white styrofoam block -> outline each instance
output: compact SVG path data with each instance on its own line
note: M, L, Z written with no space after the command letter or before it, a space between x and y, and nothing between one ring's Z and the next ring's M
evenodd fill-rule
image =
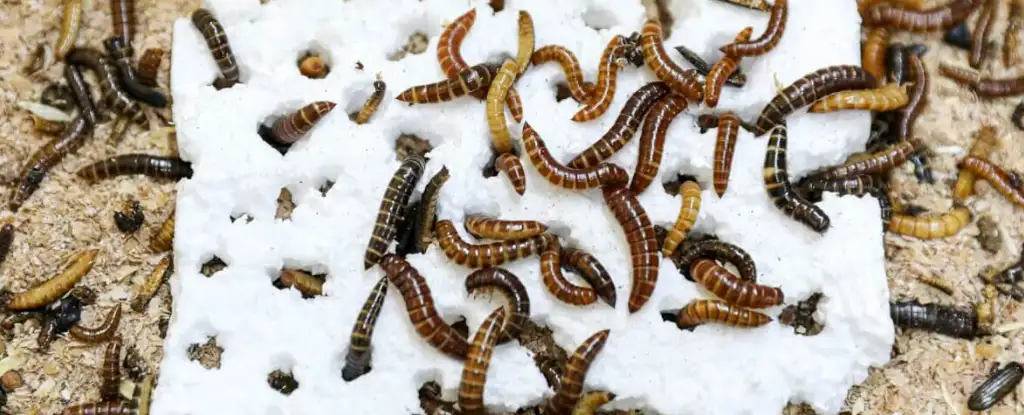
M692 107L670 126L659 182L683 173L697 175L706 189L696 231L712 233L747 250L757 262L760 282L783 287L790 305L820 290L827 298L821 307L826 329L815 337L798 336L776 323L750 331L707 325L688 333L662 321L658 311L709 296L663 260L658 287L648 304L636 315L625 312L631 274L624 236L596 190L574 193L550 186L526 160L528 193L518 197L503 175L484 179L480 172L491 156L483 103L468 97L444 104L407 106L392 99L400 90L442 78L436 59L437 38L443 26L467 10L467 1L276 0L261 6L258 1L210 0L204 2L223 23L242 70L242 83L221 92L209 86L218 71L200 35L186 18L176 22L171 79L181 157L193 162L194 176L179 185L175 247L174 308L153 409L155 414L330 414L399 414L419 412L416 390L426 380L437 380L448 398L455 398L462 364L435 351L412 330L400 294L391 286L374 336L373 371L349 384L341 380L340 370L352 322L382 270L362 270L363 255L384 189L399 164L393 153L394 140L404 132L429 139L435 147L418 190L444 165L452 173L440 196L440 217L460 222L468 213L481 212L511 219L538 219L553 225L562 236L598 257L614 278L620 300L617 310L602 304L579 308L559 303L541 286L536 257L506 266L524 281L532 302L532 319L553 328L556 340L569 351L597 330L611 329L611 337L586 377L586 388L615 391L614 408L634 407L675 414L777 413L787 401L808 402L821 412L837 413L849 386L866 378L868 366L886 363L894 335L888 312L879 212L875 199L826 196L821 205L832 219L832 229L821 237L772 207L762 185L761 170L767 139L740 134L728 192L721 200L710 189L714 131L700 135L693 120L704 108ZM516 10L527 9L535 21L537 45L563 44L578 55L587 80L595 79L600 53L611 36L639 31L645 17L640 2L508 0L506 10L494 15L483 0L472 0L478 18L461 49L471 64L516 50ZM791 0L787 34L774 52L742 62L749 80L744 89L727 88L719 106L751 119L775 93L774 75L785 85L824 65L859 64L859 20L853 0ZM557 159L568 160L607 130L630 93L655 78L649 70L629 67L620 73L613 107L598 120L578 124L569 120L578 107L572 100L554 101L554 85L563 79L559 66L548 64L528 70L515 84L524 101L525 118L540 133ZM792 176L838 161L864 146L870 122L867 113L805 114L789 116L789 161ZM676 20L666 47L684 43L713 62L718 49L747 24L762 32L767 15L711 0L677 0L669 3ZM484 403L497 412L537 403L552 395L525 349L515 343L497 348L490 368ZM451 322L464 315L473 331L503 299L467 298L462 281L472 270L450 264L436 245L425 254L407 258L428 280L441 316ZM256 125L314 100L333 100L339 106L283 157L259 140ZM278 290L270 284L283 265L329 273L324 296L306 301L294 290ZM655 184L638 197L655 224L671 226L681 203ZM389 85L384 104L368 124L357 126L346 117L370 92L377 72ZM186 357L186 347L214 335L224 350L220 369L206 370ZM326 53L333 68L324 80L310 80L299 75L295 61L307 48ZM268 388L265 375L276 368L291 369L301 386L287 397ZM393 62L385 59L417 31L429 35L428 51ZM290 190L297 205L290 220L274 220L275 200L282 186ZM230 265L209 279L199 273L200 265L215 255ZM631 143L611 160L632 171L638 149ZM316 189L326 180L337 182L324 197ZM255 218L250 224L228 220L244 212ZM510 125L517 141L522 126Z

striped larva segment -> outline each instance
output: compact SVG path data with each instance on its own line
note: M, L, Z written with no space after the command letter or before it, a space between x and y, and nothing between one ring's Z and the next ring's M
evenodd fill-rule
M99 252L99 249L89 249L74 254L67 262L67 266L61 273L46 281L26 291L11 295L6 301L5 309L9 311L19 311L35 309L52 303L65 295L90 271Z
M156 178L177 180L191 177L193 172L190 163L175 157L168 157L143 154L126 154L108 158L83 167L76 172L77 176L90 182L94 182L123 175L143 175Z
M681 329L690 329L709 322L717 322L732 327L752 328L762 326L771 322L772 318L765 314L755 311L746 309L717 300L694 300L678 311L676 318L677 327Z
M928 105L928 92L930 88L930 76L927 71L923 62L918 54L911 53L910 46L906 50L906 58L907 65L910 69L913 84L910 89L908 102L899 114L897 122L897 135L900 140L909 140L913 138L913 128L916 120Z
M137 77L140 83L146 86L153 87L157 86L157 77L159 70L165 51L160 48L150 48L145 50L138 62Z
M847 65L837 65L819 69L799 79L779 92L766 106L759 115L754 126L754 133L759 136L765 134L774 126L783 121L785 117L799 109L811 104L821 98L839 91L871 88L877 84L875 78L859 66Z
M130 45L134 37L137 21L135 10L135 0L110 0L111 17L113 33L118 37L124 40L126 44Z
M149 247L153 253L160 253L168 251L173 247L173 243L175 219L175 212L172 208L172 210L167 218L160 226L157 232L152 235L149 243Z
M741 248L733 244L718 240L710 239L686 245L671 257L679 270L688 279L694 279L689 273L691 265L701 258L711 259L728 262L735 266L739 272L739 277L743 280L753 283L757 283L757 274L756 265L751 256Z
M107 313L101 323L97 326L92 328L83 326L79 323L71 327L68 333L77 340L87 343L99 343L109 340L114 337L118 329L122 314L121 304L117 304Z
M875 5L862 14L864 26L882 26L902 31L915 32L944 31L964 21L972 13L974 9L981 5L982 0L953 0L945 5L923 10L916 10L886 3Z
M466 358L469 346L466 339L445 322L438 314L428 285L422 275L403 259L393 254L386 254L381 260L381 265L385 272L389 281L394 284L401 294L405 303L410 320L416 330L425 340L439 351L451 357L461 360Z
M90 126L94 126L98 124L100 116L93 101L89 86L79 68L73 65L65 65L64 72L64 77L71 91L80 113L80 117L84 118ZM65 132L69 129L65 127Z
M673 94L668 94L652 105L650 109L644 117L639 144L638 159L630 185L631 191L638 194L644 191L654 180L660 167L667 131L673 120L683 111L687 108L687 101L683 97Z
M1024 1L1020 0L1011 0L1007 20L1007 24L1002 45L1002 58L1004 67L1012 67L1017 65L1021 59L1021 30L1024 29Z
M603 197L606 205L612 212L623 231L629 246L632 272L632 285L628 303L628 309L630 313L636 312L646 304L653 292L657 283L659 266L658 247L654 228L645 210L640 204L635 195L624 186L616 186L602 187Z
M134 98L151 106L158 108L164 108L167 104L167 98L160 92L145 86L140 82L133 66L133 58L131 46L124 40L118 37L113 37L105 39L103 43L120 76L120 81L126 92Z
M364 124L369 121L369 120L377 110L383 98L386 91L386 83L382 80L379 77L373 84L374 91L370 95L354 118L354 122L357 124Z
M526 190L526 175L522 162L519 157L511 153L502 153L495 161L495 166L498 171L504 172L517 194L524 195Z
M499 63L482 63L460 71L456 75L435 83L414 86L407 89L398 95L396 99L403 102L418 104L447 102L477 91L483 91L484 97L492 81L497 74L500 67Z
M535 46L535 33L533 20L531 15L526 10L520 10L518 16L518 44L517 53L515 61L517 69L517 77L522 75L525 71L530 62L534 52Z
M767 11L771 10L771 5L767 1L763 0L718 0L726 3L750 9L763 11L767 12Z
M772 131L769 141L765 158L763 176L766 190L774 205L785 214L803 223L815 231L821 233L826 232L830 225L830 219L822 209L795 192L789 180L786 155L787 145L787 128L786 121L782 120Z
M342 378L346 381L352 381L370 371L372 355L371 342L375 326L387 294L388 278L383 276L373 288L362 306L354 324L350 337L350 341L345 359L345 364L342 370Z
M915 300L890 302L890 315L895 326L906 329L920 329L941 334L952 337L967 339L972 339L982 334L978 322L978 316L974 309L961 309L934 304L921 304Z
M106 55L97 49L85 47L74 47L65 58L65 62L69 65L73 65L87 67L95 73L100 82L100 88L102 92L102 100L108 109L133 121L140 124L146 119L139 104L129 96L127 92L122 89L120 81L117 76L117 68Z
M740 307L749 308L765 308L779 305L784 302L784 294L780 288L763 285L745 280L733 274L710 259L698 259L690 265L690 275L696 282L719 298L730 304Z
M0 267L3 264L11 249L14 239L15 229L12 223L14 217L10 217L0 222L3 224L0 228Z
M463 59L460 52L461 45L467 34L475 22L476 14L476 9L474 7L462 15L458 17L443 30L439 38L437 49L437 58L442 70L447 78L455 78L462 71L469 67Z
M610 275L600 262L592 255L580 249L568 248L564 248L562 252L560 260L564 266L582 276L584 280L588 282L600 299L612 307L616 306L617 297L615 284Z
M295 142L306 134L325 116L335 108L336 104L329 101L316 101L302 107L290 114L279 118L272 124L271 129L273 138L281 144L290 144Z
M413 190L425 167L426 161L424 157L418 154L410 154L402 163L393 175L385 192L379 208L373 231L364 256L364 268L368 269L378 262L394 238L397 231L397 225L404 220L404 209Z
M463 372L458 393L458 405L462 414L473 415L484 415L484 407L483 396L489 364L495 347L506 319L506 310L502 307L498 307L488 316L477 330L470 345Z
M304 271L298 270L286 269L280 271L279 281L281 285L286 288L294 288L302 294L306 298L314 297L323 295L323 285L325 281Z
M446 183L450 176L447 166L443 166L430 180L427 184L421 197L421 205L417 222L419 239L417 242L417 250L424 254L433 240L433 234L434 224L436 217L438 201L442 187Z
M632 139L648 111L658 102L670 92L668 86L662 82L653 82L645 85L632 94L623 106L615 122L603 136L573 159L566 165L570 168L585 169L594 167L620 150ZM685 109L685 99L680 110Z
M727 56L742 57L749 57L762 55L767 53L774 49L780 41L786 28L788 17L788 0L775 0L770 12L770 16L765 31L757 39L742 41L738 40L719 49Z
M969 50L969 66L976 69L980 68L986 56L986 47L999 4L998 0L986 0L975 22L974 29L971 35L971 46Z
M816 102L810 107L809 112L814 113L821 113L845 110L864 110L882 112L892 111L905 107L909 100L906 84L900 85L893 83L876 89L853 91L843 91L832 94Z
M602 330L590 336L579 346L569 358L561 374L561 381L553 397L544 404L542 414L560 414L569 413L579 400L582 392L583 382L590 365L603 348L609 336L610 330Z
M888 44L892 33L886 27L874 27L868 29L866 39L862 45L862 65L865 70L879 81L885 79L885 56Z
M169 278L173 271L173 255L166 255L156 266L147 278L140 285L136 296L132 301L130 306L133 311L139 312L143 312L151 299L155 296L158 290Z
M620 35L616 35L610 41L602 53L599 63L597 82L584 102L584 107L577 112L571 119L576 122L583 122L592 120L604 114L610 106L615 94L617 74L623 68L628 46L626 42L626 38Z
M107 401L103 402L98 402L75 405L66 408L61 414L64 415L137 415L140 413L136 403L133 401Z
M981 98L997 98L1018 95L1024 93L1024 76L1013 78L991 78L970 70L954 66L944 63L940 63L940 72L947 77L972 90Z
M596 413L597 409L615 399L616 395L613 393L605 391L592 391L584 394L579 400L573 410L572 415L593 415Z
M506 298L508 302L508 317L501 336L498 340L498 344L502 344L518 338L525 323L529 318L531 305L527 290L518 277L503 268L495 267L477 270L471 273L465 280L465 287L468 293L472 295L485 290L492 289L501 292Z
M684 70L672 61L664 49L661 23L656 19L648 19L643 26L640 38L641 48L646 65L651 69L659 80L663 81L675 92L690 100L701 101L704 97L703 89L696 79L694 70Z
M742 57L733 55L726 54L712 66L707 75L704 86L704 100L705 106L712 108L716 107L723 87L726 81L738 70ZM751 35L753 28L748 26L741 31L735 38L735 42L743 42L748 41Z
M742 121L734 112L727 112L718 116L717 125L717 133L713 161L713 186L716 193L721 198L727 190L729 178L731 173L732 161L739 132Z
M570 305L583 306L596 302L597 298L596 292L592 288L579 286L572 283L563 275L561 268L561 249L558 243L554 243L547 247L541 255L540 262L540 269L543 284L552 295L559 300Z
M681 197L681 206L680 211L674 224L665 239L662 250L662 255L669 258L685 238L697 220L701 204L701 187L696 181L688 180L681 184L678 193Z
M221 76L214 82L214 86L219 89L228 88L239 82L239 69L225 31L221 24L208 10L199 8L192 13L191 20L203 37L220 71Z
M505 59L490 85L486 101L487 122L491 133L493 150L498 153L507 153L512 151L512 141L510 132L505 119L505 98L517 75L516 62L512 58Z
M807 180L816 179L832 180L863 175L879 174L887 172L902 164L915 150L915 142L907 140L901 142L860 159L827 169L821 172L812 174Z
M512 240L520 240L530 238L543 233L548 229L547 225L537 221L531 220L506 220L498 219L478 214L472 214L465 218L464 225L469 234L479 239Z
M800 189L806 193L812 195L822 192L831 192L840 195L851 195L860 196L867 194L873 190L882 188L885 184L880 177L875 175L857 175L836 179L814 179L805 181L800 184Z
M82 0L63 0L63 12L60 31L57 40L55 50L55 58L62 61L74 45L81 25L83 13L83 5Z
M975 134L975 140L970 149L968 155L976 158L987 159L998 145L997 131L994 126L989 125L985 125ZM973 193L977 175L971 171L964 169L959 169L958 176L953 188L953 199L955 203L964 203Z
M75 118L59 137L54 138L35 152L23 166L18 175L17 186L10 192L11 196L8 202L8 208L15 213L20 207L39 187L49 170L58 163L68 154L77 151L91 135L93 128L83 115Z
M541 252L552 244L557 242L554 236L550 234L542 234L527 239L511 241L503 241L486 244L470 244L462 239L453 223L449 220L442 220L437 222L435 229L438 244L449 259L454 263L472 268L485 268L498 266L506 262L517 260Z
M942 215L936 216L916 216L898 213L894 213L889 221L888 230L897 234L915 237L921 239L934 239L952 236L957 233L970 222L973 216L969 209L964 206L954 205L950 211Z
M992 187L1012 203L1020 207L1024 207L1024 184L1021 183L1021 178L1004 170L999 166L989 161L983 157L968 155L959 164L960 168L965 171L970 172L989 183Z
M995 372L973 391L968 400L968 409L975 411L981 411L989 409L1015 390L1024 378L1024 367L1020 363L1011 361Z
M593 89L594 85L584 81L583 75L579 62L576 57L571 51L560 45L548 45L535 50L531 58L531 63L535 66L548 62L554 61L558 63L564 71L567 86L574 100L580 103L585 103Z
M622 168L612 163L601 163L591 169L578 169L566 167L555 160L547 149L542 139L527 122L523 128L523 139L526 152L538 173L550 183L556 186L571 190L584 190L599 187L624 184L629 180L628 173Z
M862 15L872 7L878 4L886 3L896 5L909 10L925 10L925 4L929 0L857 0L858 12Z
M122 343L120 338L116 338L107 344L103 354L103 362L101 368L101 373L100 396L102 400L107 401L120 400L120 389L121 375L120 368Z

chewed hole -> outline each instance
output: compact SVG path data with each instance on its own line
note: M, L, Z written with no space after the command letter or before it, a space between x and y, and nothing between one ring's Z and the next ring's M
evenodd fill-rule
M568 98L572 98L572 95L567 83L563 82L560 82L556 84L555 98L556 102L560 102Z
M450 325L455 331L463 336L463 338L468 338L469 330L467 321L464 315L460 315L458 319Z
M418 393L421 408L425 414L451 414L458 413L455 407L455 403L443 400L441 387L434 379L426 382L419 388Z
M303 270L286 268L281 270L279 276L272 284L279 289L289 289L293 288L301 293L303 298L311 298L323 295L323 285L326 280L326 274L313 274Z
M161 339L166 339L168 328L169 330L170 317L169 315L164 315L159 318L158 323L158 334Z
M402 133L397 139L395 143L395 152L398 160L403 160L408 156L414 154L425 155L431 151L433 147L430 141L413 134L406 134Z
M329 74L331 68L332 60L328 49L318 43L313 42L306 51L300 53L296 61L300 74L306 77L314 79L321 79L325 77Z
M230 217L230 221L233 223L237 221L237 220L241 220L246 224L250 223L254 220L253 216L247 213L240 213L242 214L232 215Z
M149 371L148 365L135 346L129 346L126 351L125 356L122 361L122 367L130 380L136 381L141 380Z
M617 25L618 23L614 13L609 10L599 6L591 5L589 9L582 16L585 25L595 30L599 30L608 29Z
M488 4L491 8L494 14L502 11L505 7L505 0L489 0Z
M783 310L778 319L780 323L794 328L794 333L805 336L814 336L820 333L824 328L824 323L817 318L818 306L823 297L822 293L818 292L813 294L805 300L801 301L794 305L788 306Z
M285 395L289 395L299 387L299 383L293 376L290 370L287 372L278 369L269 373L267 379L268 385L273 389Z
M213 257L213 258L203 263L200 269L201 274L207 277L211 277L217 273L221 271L227 267L227 264L223 260L216 256Z
M289 220L296 206L291 193L287 188L282 188L276 201L277 205L275 216L276 219Z
M319 191L322 197L326 197L327 193L332 189L335 184L335 182L330 180L326 180L325 182L318 187L318 191Z
M417 31L409 36L407 43L399 50L394 52L386 58L390 61L398 61L403 59L407 54L418 54L422 53L426 50L429 39L425 33Z
M224 349L217 344L216 340L216 336L209 336L204 344L194 343L187 348L187 354L190 361L197 361L203 367L207 369L219 369L221 364L221 359Z

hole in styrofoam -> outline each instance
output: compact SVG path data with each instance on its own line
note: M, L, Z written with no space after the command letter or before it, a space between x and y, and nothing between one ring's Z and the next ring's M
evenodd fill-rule
M468 338L469 332L468 324L465 316L460 314L455 322L451 323L451 327L465 338Z
M234 214L230 215L230 221L233 223L239 220L241 220L246 224L250 223L254 220L253 216L247 213L242 213L238 214Z
M323 294L323 285L326 281L327 277L327 273L314 273L306 270L294 268L284 268L279 272L277 277L273 280L273 284L276 288L284 290L293 289L299 292L303 298L312 298Z
M170 315L164 315L159 318L158 323L158 333L161 340L166 338L170 322Z
M821 302L824 298L822 293L817 292L796 304L785 307L778 319L781 324L792 326L794 329L794 333L805 336L814 336L820 333L824 328L824 317L820 311Z
M276 219L289 220L291 219L291 215L296 206L291 193L287 188L282 188L276 201L277 205L275 216Z
M196 343L191 344L187 350L188 360L197 362L203 367L207 369L219 369L221 364L221 359L224 349L217 344L216 336L208 336L206 342L202 344Z
M217 256L213 256L210 260L204 262L199 270L201 274L207 277L211 277L224 269L229 265Z
M426 50L429 38L425 33L418 31L410 35L406 44L400 49L390 54L386 59L390 61L399 61L409 54L418 54L422 53Z
M398 137L395 142L395 152L398 160L403 160L408 156L414 154L425 155L433 149L433 144L428 140L414 134L402 133Z
M593 29L598 30L608 29L619 24L618 20L613 12L600 5L597 5L592 3L587 10L582 16L585 25Z
M566 82L560 82L556 84L555 97L556 102L560 102L568 98L572 98L572 94Z
M267 381L270 388L279 392L285 395L289 395L299 387L299 383L292 374L290 369L286 371L280 369L276 369L268 374Z
M297 68L303 76L314 79L321 79L327 76L331 69L333 59L330 53L329 49L317 42L311 42L309 46L306 50L299 53L296 60Z
M488 3L494 14L502 11L505 7L505 0L489 0Z
M317 187L317 189L320 193L322 197L326 197L327 193L332 189L335 183L335 181L329 180L325 180L322 184Z

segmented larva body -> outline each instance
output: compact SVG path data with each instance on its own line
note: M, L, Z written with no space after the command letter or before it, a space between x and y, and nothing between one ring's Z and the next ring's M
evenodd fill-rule
M692 228L697 219L701 205L701 188L699 184L694 181L688 181L681 184L678 193L681 197L681 206L680 211L674 224L665 239L662 250L662 256L669 257L674 252Z
M135 389L138 392L137 399L133 399L133 403L137 403L138 410L137 415L149 415L149 411L151 402L151 398L154 387L154 375L148 374L143 377L140 385Z
M90 89L88 84L78 67L71 65L65 65L64 72L65 80L72 92L76 104L79 109L80 117L85 119L89 126L94 127L98 122L100 117L95 105L92 100ZM65 131L70 130L70 128L66 128Z
M420 273L403 259L393 254L386 254L381 260L381 265L385 272L389 281L397 287L404 300L410 320L419 334L430 344L438 350L447 355L457 359L462 360L466 358L469 346L466 339L441 319L437 312L429 287Z
M437 49L437 58L443 71L448 78L454 78L462 71L469 67L463 59L460 52L461 45L467 34L475 22L476 14L476 9L472 8L467 12L457 18L451 23L445 27L439 38ZM482 94L479 98L484 98Z
M526 177L525 170L519 157L511 153L502 153L495 161L495 166L498 171L504 172L517 194L524 195L526 190Z
M815 194L824 191L835 193L839 195L850 195L861 196L868 193L872 190L881 188L884 184L879 176L871 175L858 175L836 179L812 179L800 184L801 189L810 194Z
M667 130L674 119L687 108L687 101L683 97L670 93L654 103L644 117L639 144L638 159L630 186L631 191L638 194L644 191L654 180L660 167ZM597 147L600 141L590 148Z
M674 48L687 62L691 64L698 73L706 77L709 74L711 67L702 57L692 50L682 45L679 45L674 47ZM746 76L738 69L726 80L726 84L735 87L743 87L746 82Z
M715 295L728 303L739 307L750 308L766 308L782 304L784 300L784 293L777 287L771 287L744 280L708 259L698 259L690 265L690 274L696 282Z
M689 329L710 322L717 322L727 326L749 328L762 326L771 322L772 318L762 313L734 306L718 300L693 300L685 307L679 310L676 321L677 326L681 329Z
M978 336L980 332L977 322L977 312L973 309L965 310L933 304L921 304L915 300L910 301L896 301L890 302L890 315L895 326L906 329L920 329L958 338L971 339Z
M325 116L335 108L336 104L329 101L317 101L306 105L294 112L285 116L279 118L273 123L271 127L273 138L281 144L290 144L295 142L306 134Z
M883 3L887 3L899 6L911 10L924 10L927 0L857 0L858 12L862 15L873 6Z
M969 66L976 69L981 67L986 55L986 46L992 28L992 24L998 7L998 0L986 0L975 23L974 29L971 35L971 46L969 52Z
M573 409L572 415L593 415L596 413L597 409L615 399L616 395L614 393L603 391L592 391L584 394Z
M723 196L727 189L729 179L731 172L732 161L740 127L743 121L733 112L727 112L718 116L716 141L713 160L713 186L716 193L719 197Z
M553 397L548 400L543 407L542 414L562 414L569 413L579 400L582 392L583 382L590 365L603 348L609 335L610 330L602 330L590 336L579 346L569 358L561 374L561 382Z
M480 90L485 98L489 88L500 67L498 63L482 63L468 68L459 72L454 76L438 82L410 87L398 95L396 99L403 102L423 104L424 103L437 103L450 101Z
M626 39L620 35L616 35L608 44L601 55L596 86L592 89L584 103L584 107L577 112L571 119L576 122L583 122L592 120L602 115L610 106L615 94L617 74L624 65L624 59L626 52Z
M133 66L133 52L130 45L124 40L118 37L111 37L104 40L104 46L111 58L120 76L120 81L126 92L134 98L156 108L164 108L167 104L167 99L163 94L156 90L147 87L141 84Z
M173 246L174 229L175 219L175 212L172 208L172 210L167 218L161 225L157 232L153 234L148 245L153 253L161 253L170 250Z
M973 391L968 400L968 409L975 411L981 411L989 409L1015 390L1024 378L1024 367L1020 363L1011 361L1007 363L1004 367L996 371L987 379Z
M386 91L386 83L378 78L373 84L374 91L371 94L367 99L354 119L355 124L364 124L369 121L369 120L377 110L383 98Z
M163 49L159 48L150 48L145 50L142 56L138 61L137 78L142 85L153 87L157 86L157 77L162 60L165 53Z
M840 179L855 176L877 174L884 173L902 164L915 151L915 143L912 141L901 141L901 142L863 158L852 162L830 168L820 173L814 173L810 178L831 180Z
M102 92L102 99L107 108L137 123L141 123L145 118L145 114L141 111L141 107L122 89L121 84L117 76L117 69L108 57L98 50L92 48L76 47L69 52L65 58L67 64L87 67L93 71L99 79Z
M469 349L464 368L458 393L458 403L461 413L469 415L482 415L484 411L483 395L489 364L495 347L506 319L506 310L502 307L498 307L488 316L477 330Z
M323 287L324 281L317 277L303 271L297 270L286 269L280 271L279 281L281 285L286 288L294 288L298 291L305 297L311 297L323 295Z
M951 285L939 277L922 276L918 276L916 279L923 283L939 290L947 294L948 295L952 296L955 292Z
M83 12L83 7L82 0L63 0L63 12L60 31L57 40L55 50L55 58L62 61L66 55L71 49L76 41L81 24Z
M660 23L657 19L648 19L643 26L640 38L641 48L645 62L651 69L657 78L663 81L675 92L690 100L701 101L704 97L703 89L694 75L695 71L691 70L685 71L672 61L664 49L662 30Z
M91 269L95 259L99 252L98 248L77 252L68 261L68 266L58 275L26 291L12 295L7 299L5 307L7 311L15 311L30 310L47 305L61 298L73 288Z
M978 158L987 159L998 144L997 139L997 132L994 126L989 125L985 125L977 132L975 141L969 151L969 155ZM966 169L959 169L958 176L953 188L953 199L955 203L964 203L970 196L973 193L977 175L973 172Z
M223 27L215 17L206 9L199 8L192 13L191 18L194 25L201 33L222 75L213 83L217 89L228 88L239 82L239 69L234 55Z
M583 250L570 248L564 248L562 252L560 260L564 266L582 276L584 280L588 282L600 299L609 305L614 308L616 304L616 288L610 275L600 262L594 257Z
M518 338L523 326L530 316L530 301L527 290L518 277L505 269L497 268L486 268L474 271L465 279L465 286L468 293L472 295L487 289L494 289L502 293L506 297L508 304L508 316L501 336L498 340L498 344L502 344Z
M472 268L485 268L498 266L504 263L527 257L540 252L556 241L555 236L548 234L543 234L521 240L496 242L487 244L470 244L463 240L450 220L442 220L437 222L435 229L438 244L442 249L447 257L454 263Z
M799 221L819 233L826 232L830 225L830 219L822 209L801 196L794 191L788 177L786 153L787 147L787 130L786 121L782 120L772 131L769 141L765 158L763 176L766 190L774 205L785 214Z
M983 76L975 72L962 68L954 67L944 63L940 63L940 72L958 83L967 87L974 91L979 97L986 98L996 98L1017 95L1024 93L1024 76L1013 78L996 79Z
M738 246L719 240L704 240L684 246L672 259L681 273L689 279L694 279L689 273L690 267L697 259L705 258L728 262L735 266L739 272L739 276L742 280L757 283L757 277L756 264L748 253Z
M530 238L542 234L548 229L547 225L537 221L529 220L503 220L477 214L472 214L465 217L464 225L469 234L479 239L512 240L520 240Z
M413 190L425 167L426 161L423 156L416 154L410 154L403 162L393 175L384 194L364 258L364 268L368 269L378 262L394 238L397 231L397 225L404 220L404 209Z
M944 31L964 21L983 0L954 0L946 5L919 11L884 3L873 6L862 15L864 26L883 26L902 31L915 32Z
M867 72L880 81L885 79L885 56L888 44L892 33L885 27L873 27L868 30L866 38L862 46L862 65Z
M353 327L342 373L343 380L352 381L366 373L371 369L370 363L372 358L371 341L374 329L387 294L388 278L383 276L373 288L364 303L357 317Z
M1020 0L1011 0L1009 10L1002 48L1002 58L1004 67L1012 67L1017 65L1021 58L1020 46L1021 44L1021 30L1024 29L1024 3Z
M1000 167L982 157L968 155L959 164L961 169L973 173L978 177L985 180L996 190L1008 200L1020 207L1024 207L1024 188L1022 188L1018 178L1014 178Z
M908 102L901 112L897 122L897 133L900 140L909 140L913 138L913 128L916 120L928 105L928 92L930 85L930 79L923 62L917 54L910 53L909 46L906 51L906 61L911 71L912 80L913 84L910 90Z
M135 0L110 0L112 26L114 34L124 40L126 44L130 45L134 37L137 20L135 10Z
M77 151L91 135L93 128L83 115L75 118L60 136L53 139L36 151L23 166L18 175L18 185L11 192L8 208L13 212L17 212L21 205L37 190L48 171L68 154Z
M904 81L904 75L907 71L906 64L906 47L902 43L896 42L890 42L885 50L884 66L886 70L886 79L891 83L899 85L903 85Z
M713 108L717 106L722 88L727 80L738 70L742 57L733 55L726 54L717 62L711 67L706 77L704 88L704 104L709 108ZM752 32L753 28L748 26L741 31L735 38L735 42L744 42L749 40Z
M131 401L107 401L105 402L97 402L70 406L63 411L61 415L138 415L139 411L136 403Z
M655 232L646 212L634 195L628 188L621 186L601 187L605 203L612 212L625 235L629 246L632 272L632 285L628 303L628 309L631 314L637 311L648 301L654 290L658 279L659 260L657 252L658 248Z
M765 134L774 126L780 123L784 118L798 109L811 104L821 98L839 91L871 88L877 84L874 77L858 66L846 65L837 65L823 68L813 72L797 80L777 94L760 113L754 126L755 134L759 136Z
M578 169L586 169L596 166L616 153L632 139L648 111L656 103L669 93L669 87L664 82L653 82L645 85L632 94L623 106L615 122L604 135L568 163L566 167Z
M561 249L558 243L554 243L547 247L540 256L540 268L543 284L552 295L559 300L570 305L583 306L596 302L597 298L596 292L592 288L578 286L570 282L563 274L561 268Z
M525 71L530 62L534 52L535 44L535 32L532 17L526 10L520 10L518 16L518 46L516 58L517 76L521 76Z
M113 307L106 315L102 321L97 327L91 328L82 326L80 323L72 326L68 332L74 339L87 343L99 343L109 340L114 337L119 327L122 313L122 307L118 304Z
M417 249L424 254L433 240L433 232L437 209L437 204L442 187L450 177L447 167L443 166L430 180L427 184L421 197L421 204L417 224L420 228L418 232L419 240L417 243Z
M0 226L0 265L1 267L9 253L14 240L14 232L15 228L11 222L14 219L10 217L3 221L0 221L4 225Z
M119 338L116 338L108 343L103 354L103 362L101 368L101 375L100 396L102 400L107 401L120 400L120 394L119 390L121 378L120 368L122 343Z
M516 62L510 58L504 61L490 85L486 101L487 122L491 133L493 150L498 153L507 153L512 151L512 144L511 137L504 114L506 96L517 76Z
M781 39L786 27L788 16L788 0L775 0L771 10L769 19L764 33L756 39L743 41L736 41L719 49L727 56L742 57L747 57L763 55L771 51L777 46Z
M77 176L88 181L92 182L123 175L134 175L139 174L155 178L172 179L190 178L193 172L190 163L175 157L167 157L142 154L126 154L108 158L83 167L76 172Z
M570 190L582 190L604 186L624 184L629 180L628 173L619 166L609 163L601 163L591 169L578 169L566 167L553 158L540 137L527 122L523 128L523 139L526 152L538 173L552 184Z
M845 110L863 110L885 112L900 109L907 105L909 98L906 85L889 84L880 88L868 90L850 91L843 91L832 94L816 102L810 107L809 112L816 113L821 113Z
M957 233L970 222L973 216L966 206L955 206L945 214L938 216L921 217L903 214L893 214L888 225L888 230L898 234L915 237L921 239L934 239L952 236Z
M167 255L159 262L148 277L143 282L139 287L137 295L132 301L130 306L132 310L139 312L143 312L151 299L154 297L160 287L170 276L173 272L173 255Z
M763 11L768 11L771 9L771 5L764 0L719 0L731 4L751 9Z
M579 62L573 53L564 47L557 45L550 45L539 48L535 51L531 58L531 63L535 66L552 61L558 62L565 74L566 83L573 99L580 103L585 103L593 89L594 85L585 82Z

